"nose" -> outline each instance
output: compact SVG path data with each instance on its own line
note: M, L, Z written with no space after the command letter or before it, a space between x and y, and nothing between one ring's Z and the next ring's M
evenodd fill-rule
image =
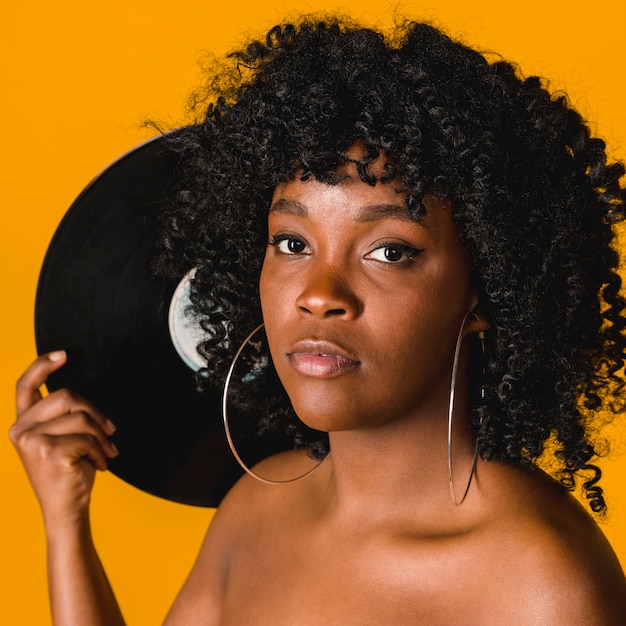
M348 273L340 268L325 268L318 268L308 275L302 290L296 300L296 306L300 314L305 316L310 315L322 318L339 317L348 320L353 319L358 316L361 310L361 303L350 283L351 283Z

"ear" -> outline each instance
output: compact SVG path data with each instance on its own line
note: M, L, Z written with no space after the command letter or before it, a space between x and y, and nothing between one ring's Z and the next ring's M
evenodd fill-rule
M465 327L465 334L468 335L468 334L484 332L490 328L490 324L480 304L480 299L477 292L473 291L470 300L471 306Z

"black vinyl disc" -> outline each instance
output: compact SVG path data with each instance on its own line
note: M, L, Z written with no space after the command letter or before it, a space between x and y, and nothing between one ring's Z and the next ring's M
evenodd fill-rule
M40 273L35 310L35 330L38 353L65 348L69 362L49 379L48 390L69 387L97 405L118 427L113 438L121 453L108 464L113 474L144 491L179 503L215 507L242 472L229 450L222 425L220 393L199 393L194 390L193 371L180 357L173 344L168 327L168 309L177 285L154 276L151 269L157 250L157 232L160 213L171 194L176 177L177 160L164 135L146 142L122 156L92 181L69 208L52 239Z

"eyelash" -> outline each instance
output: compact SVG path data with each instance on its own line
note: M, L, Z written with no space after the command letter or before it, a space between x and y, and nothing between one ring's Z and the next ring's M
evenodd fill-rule
M287 255L294 255L302 253L303 250L298 250L296 251L292 250L284 251L280 248L280 244L284 242L288 242L288 245L295 243L301 244L303 249L306 247L306 244L300 239L292 235L284 234L280 234L276 235L273 235L267 245L278 248L280 253Z
M381 263L394 264L399 264L410 261L423 251L423 249L419 249L403 244L395 242L384 242L379 245L366 256L370 256L375 252L381 250L396 250L400 251L402 256L407 255L409 256L403 261L402 258L395 260L390 260L372 259Z
M268 243L270 246L278 248L281 254L290 255L295 255L302 254L307 245L302 240L292 235L286 234L273 235ZM423 252L423 249L418 249L407 245L394 242L383 242L365 256L370 257L375 251L389 249L401 251L401 258L396 260L385 260L372 258L373 260L391 265L405 263L416 257L419 253ZM287 242L289 250L285 251L280 248L280 243ZM293 250L289 247L295 243L303 247L299 250ZM406 259L402 260L403 255L408 255Z

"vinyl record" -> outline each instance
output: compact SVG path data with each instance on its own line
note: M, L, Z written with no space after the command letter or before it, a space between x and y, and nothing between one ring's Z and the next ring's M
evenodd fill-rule
M121 454L109 463L110 470L123 480L151 494L178 502L200 506L216 506L242 472L228 448L221 420L221 393L198 393L194 388L193 371L198 365L193 347L179 354L181 341L170 330L168 318L172 301L180 309L181 289L179 281L169 282L153 275L152 266L157 250L158 219L173 190L178 162L163 136L145 142L118 159L92 181L69 208L52 239L40 273L35 310L35 330L38 353L64 348L68 353L68 363L48 381L49 391L68 386L98 406L118 426L114 438Z

